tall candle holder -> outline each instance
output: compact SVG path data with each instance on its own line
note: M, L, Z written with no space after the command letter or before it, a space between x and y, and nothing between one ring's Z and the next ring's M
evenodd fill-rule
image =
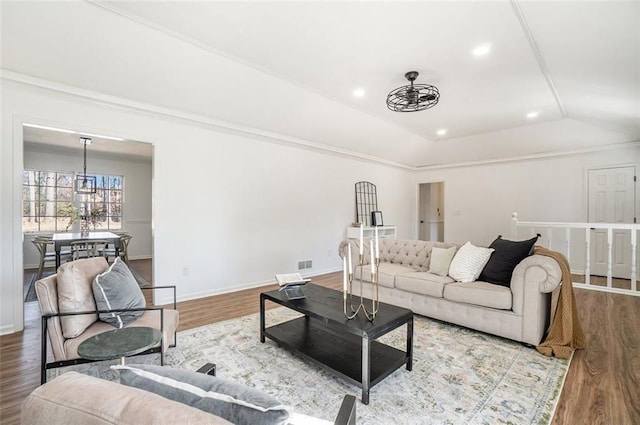
M373 292L371 302L371 308L369 311L364 303L363 282L363 277L364 255L359 254L359 262L360 275L359 279L360 285L360 293L359 300L354 307L353 296L353 289L354 273L350 266L348 272L344 271L348 278L348 284L343 287L343 311L346 318L350 320L356 317L361 310L366 318L370 321L374 320L379 308L378 291L378 272L380 261L379 256L372 260L372 266L371 281ZM348 306L350 307L351 313L348 312Z

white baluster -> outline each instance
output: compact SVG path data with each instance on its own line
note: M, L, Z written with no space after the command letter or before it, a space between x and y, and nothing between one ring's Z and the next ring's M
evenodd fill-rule
M591 229L589 228L585 228L585 280L585 284L588 285L590 284L590 241Z
M635 229L631 229L631 277L630 275L631 281L631 290L636 292L637 288L637 280L636 272L637 263L636 265L637 259L636 250L637 236L637 232Z
M610 288L612 287L612 244L613 228L608 226L607 233L607 247L608 251L607 272L607 287Z
M550 251L552 248L552 241L553 235L552 231L553 229L549 227L547 230L547 236L548 240L547 243L547 247Z
M518 228L517 230L518 224L518 217L517 212L512 212L511 227L511 237L513 240L517 240L518 236Z
M571 232L571 228L567 228L566 231L565 236L566 256L567 259L570 263L570 250Z

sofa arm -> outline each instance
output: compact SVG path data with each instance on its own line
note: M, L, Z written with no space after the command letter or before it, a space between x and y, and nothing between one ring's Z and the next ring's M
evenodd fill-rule
M539 255L533 255L526 258L515 267L511 280L512 302L512 312L522 316L522 327L523 341L534 345L538 344L544 335L549 322L551 303L551 292L560 285L562 278L562 271L557 261L550 257Z
M512 309L517 314L523 314L523 310L525 302L530 302L530 297L537 293L550 293L560 284L562 276L560 265L555 260L550 257L539 255L531 255L519 263L514 270L511 281L511 289L513 298Z

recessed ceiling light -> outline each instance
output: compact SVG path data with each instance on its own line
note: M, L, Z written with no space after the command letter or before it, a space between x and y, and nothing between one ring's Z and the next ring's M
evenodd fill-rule
M437 135L442 136L446 135L447 133L447 129L440 129L436 131Z
M361 88L358 88L354 90L353 95L356 97L363 97L366 93L366 91L365 90Z
M539 112L534 111L526 114L526 117L529 119L533 119L539 116Z
M492 45L490 44L482 44L484 45L477 46L473 51L473 55L476 56L483 56L487 54L491 49Z

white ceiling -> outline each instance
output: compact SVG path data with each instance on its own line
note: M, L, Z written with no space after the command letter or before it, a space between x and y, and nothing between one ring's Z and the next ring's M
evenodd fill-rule
M608 1L574 2L524 1L418 2L344 2L340 1L256 2L173 1L3 2L2 7L2 69L77 87L277 135L326 146L413 167L515 157L525 155L576 150L640 140L640 1ZM387 92L407 82L402 75L411 69L421 72L417 82L436 85L441 93L440 103L430 110L412 113L390 112L384 104ZM491 43L491 51L484 57L473 57L472 50L482 43ZM360 99L351 94L358 87L367 91ZM539 113L536 119L525 118L531 110ZM441 128L449 130L445 136L435 134Z

